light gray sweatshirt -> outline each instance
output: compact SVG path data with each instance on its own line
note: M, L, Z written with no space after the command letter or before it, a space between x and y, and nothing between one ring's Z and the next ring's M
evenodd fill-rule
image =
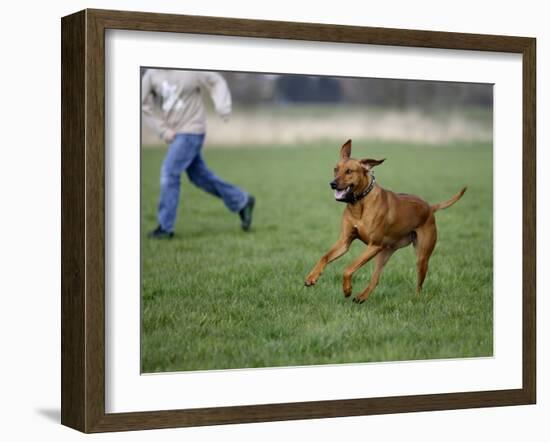
M160 137L164 138L165 131L170 129L178 133L186 133L201 134L206 132L206 116L201 94L201 89L205 89L212 98L216 112L225 119L231 112L231 96L226 82L220 74L212 72L172 70L148 69L142 78L141 98L144 121L154 129ZM155 111L155 103L160 103L160 112ZM155 96L159 100L154 100Z

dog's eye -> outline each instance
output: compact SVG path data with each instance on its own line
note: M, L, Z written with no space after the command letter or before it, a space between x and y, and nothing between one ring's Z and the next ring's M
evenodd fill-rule
M345 173L349 175L350 174L352 173L351 169L347 169Z

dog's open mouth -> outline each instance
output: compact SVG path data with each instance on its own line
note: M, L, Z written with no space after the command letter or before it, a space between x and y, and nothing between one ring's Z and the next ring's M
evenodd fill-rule
M334 194L335 199L338 201L345 201L352 190L352 185L346 187L346 188L341 190L335 189Z

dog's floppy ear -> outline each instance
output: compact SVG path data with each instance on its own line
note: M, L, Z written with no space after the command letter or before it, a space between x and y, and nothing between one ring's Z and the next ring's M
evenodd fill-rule
M361 159L360 162L363 168L364 168L368 171L372 170L372 168L383 163L385 160L385 158L380 160L370 159L366 158L368 159Z
M340 159L345 161L349 159L351 157L351 153L352 141L350 138L347 142L342 145L340 152Z

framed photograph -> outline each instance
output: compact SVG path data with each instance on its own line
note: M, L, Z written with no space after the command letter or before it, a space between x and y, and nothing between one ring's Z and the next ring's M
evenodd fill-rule
M62 18L62 423L85 433L530 404L536 401L535 281L536 277L535 38L98 10L87 10Z

